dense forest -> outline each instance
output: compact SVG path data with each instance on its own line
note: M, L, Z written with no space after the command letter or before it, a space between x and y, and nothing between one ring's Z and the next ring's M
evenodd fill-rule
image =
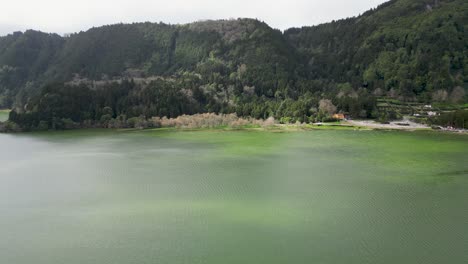
M379 108L379 102L386 99L406 103L437 104L463 107L468 101L468 2L464 0L392 0L359 16L316 26L290 29L283 32L273 29L261 21L249 19L202 21L184 25L170 25L162 23L142 23L109 25L65 36L34 31L18 32L0 38L0 108L11 108L10 120L24 130L63 128L76 124L100 125L137 118L142 120L164 116L172 118L185 114L210 113L235 113L240 116L262 119L273 117L282 122L307 122L328 120L334 112L341 112L356 118L380 118L390 116L386 109Z

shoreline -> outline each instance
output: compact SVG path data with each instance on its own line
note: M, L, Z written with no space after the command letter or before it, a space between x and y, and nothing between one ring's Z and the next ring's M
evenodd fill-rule
M78 125L69 129L47 130L15 131L2 129L5 121L0 120L0 133L11 134L36 133L50 133L66 131L94 131L98 130L103 131L115 131L119 132L132 131L168 131L166 132L201 131L213 130L220 131L254 131L277 132L311 131L318 130L337 130L382 131L404 131L408 132L425 131L432 131L437 133L468 134L468 130L464 129L444 128L435 129L427 125L413 122L406 119L403 120L393 121L386 124L379 123L374 120L346 120L334 122L314 123L292 123L288 124L270 123L256 123L244 124L236 126L227 125L213 126L196 126L192 127L184 125L172 125L156 127L124 127L120 128L116 127L105 127L95 126L87 127L85 126L81 127ZM10 109L0 110L0 113L10 111Z
M359 126L377 129L381 129L402 130L407 130L411 131L416 130L431 130L433 129L429 126L424 124L417 123L407 120L403 120L388 122L390 123L386 124L379 123L374 120L348 120L343 122L346 124L349 124L353 126Z
M269 126L262 127L262 126L254 127L256 126L234 127L201 127L197 128L173 127L151 128L145 129L132 128L124 129L118 129L118 131L159 131L174 132L197 131L244 131L271 132L275 133L288 132L311 131L322 130L342 130L365 131L387 131L418 132L428 132L458 134L468 135L468 130L461 131L439 130L433 129L428 126L421 125L417 127L397 126L393 125L387 126L382 123L382 126L376 125L359 125L360 123L354 123L346 121L347 122L335 123L326 123L304 124L276 124Z

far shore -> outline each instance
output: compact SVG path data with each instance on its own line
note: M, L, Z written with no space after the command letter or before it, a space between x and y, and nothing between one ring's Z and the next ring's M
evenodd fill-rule
M278 123L272 118L265 120L246 119L240 118L234 115L217 115L208 113L199 115L189 116L181 116L175 119L157 118L158 126L147 127L135 125L135 127L110 127L94 126L82 127L77 123L73 128L53 130L32 130L32 132L40 132L86 130L105 130L128 131L202 131L206 130L247 131L291 132L297 131L318 130L374 130L397 131L429 131L468 134L468 129L462 129L439 127L431 127L425 124L418 123L411 121L407 118L386 123L381 123L374 120L343 120L334 122L308 123L298 123L282 124ZM5 122L8 118L6 114L12 110L6 109L0 109L0 132L21 132L23 131L5 130ZM217 121L214 123L206 122L205 120L212 121ZM191 122L195 118L195 124Z
M410 121L407 120L393 121L386 124L380 123L373 120L348 120L343 122L345 123L343 124L348 124L354 126L366 127L370 128L379 129L405 130L425 130L430 129L432 128L424 124L417 123Z
M404 132L431 131L439 133L450 133L457 132L461 134L468 134L468 130L459 131L439 130L432 129L431 127L422 125L416 126L400 126L393 124L386 125L370 120L356 120L352 122L348 121L328 123L300 124L276 124L269 126L251 126L231 127L227 126L209 127L200 127L196 128L190 127L172 127L150 128L145 129L131 128L115 129L118 131L149 131L172 132L201 131L253 131L263 132L261 131L270 132L296 132L303 131L326 130L343 130L366 131L400 131ZM105 131L109 129L97 129Z
M451 130L447 129L433 129L430 127L425 125L414 123L407 126L399 125L397 121L386 124L382 124L372 120L347 120L347 121L328 123L300 124L275 124L268 126L242 126L236 127L226 126L204 127L171 127L149 128L80 128L60 130L32 131L19 133L44 133L66 131L97 131L111 131L111 130L124 132L127 131L165 131L169 132L200 131L218 130L219 131L255 131L278 132L295 132L302 131L325 130L343 130L366 131L404 131L408 132L425 131L431 131L441 133L451 133L468 134L468 130L455 129Z

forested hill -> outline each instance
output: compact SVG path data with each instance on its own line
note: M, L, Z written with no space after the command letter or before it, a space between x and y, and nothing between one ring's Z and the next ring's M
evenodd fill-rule
M270 116L291 121L306 121L326 118L335 109L357 117L376 117L381 114L376 106L376 99L387 98L400 101L458 103L467 102L466 91L468 87L468 2L464 0L392 0L360 16L311 27L290 29L284 32L273 29L263 22L247 19L195 22L184 25L169 25L161 23L119 24L95 28L65 37L34 31L19 32L0 38L0 108L14 107L13 120L34 129L40 123L55 127L54 121L65 119L80 123L119 118L167 116L205 112L235 112L239 115L265 119ZM321 99L328 99L327 103L330 107L318 107Z
M120 24L95 28L63 38L57 35L47 34L30 30L23 33L16 33L0 38L0 86L4 97L0 104L5 107L14 103L18 106L26 104L30 94L45 84L53 82L65 82L73 80L106 80L128 78L168 77L175 78L182 74L201 75L209 80L211 84L222 85L238 71L242 71L246 82L255 87L258 95L265 94L270 90L275 90L278 86L279 79L287 81L298 64L294 50L285 39L280 31L272 29L264 23L249 19L198 22L186 25L172 25L148 23Z
M356 18L352 18L312 27L304 27L300 29L288 29L285 34L289 42L293 44L304 58L303 62L306 66L308 79L327 79L342 83L350 83L352 87L358 87L363 84L373 90L378 89L377 93L403 97L409 99L416 96L423 100L430 101L434 92L441 89L450 93L454 87L463 86L468 80L468 27L468 1L450 0L446 1L432 0L392 0Z

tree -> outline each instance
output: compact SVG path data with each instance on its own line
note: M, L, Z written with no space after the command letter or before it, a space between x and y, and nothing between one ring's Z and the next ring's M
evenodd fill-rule
M450 100L452 103L456 103L463 102L465 98L464 98L466 94L464 89L462 87L458 86L454 88L450 95Z
M319 111L330 116L336 113L337 109L337 107L333 104L331 100L325 99L321 99L319 103Z

